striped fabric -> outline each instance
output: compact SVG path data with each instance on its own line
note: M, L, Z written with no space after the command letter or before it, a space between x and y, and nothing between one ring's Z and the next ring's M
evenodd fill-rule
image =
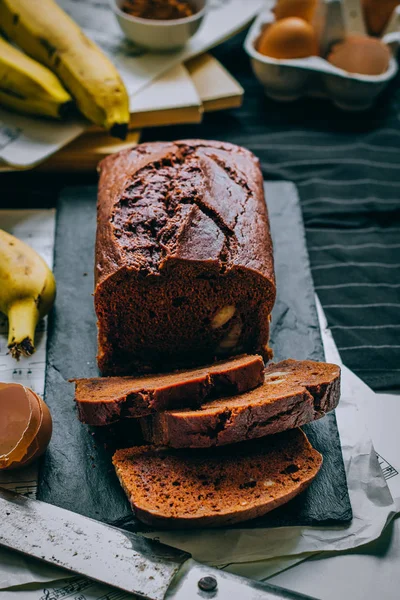
M216 49L215 54L240 81L246 90L244 106L232 112L208 115L201 126L164 129L163 139L176 139L180 137L201 137L226 140L246 146L260 158L265 179L293 181L297 185L301 200L314 282L344 362L375 389L400 388L400 96L399 81L394 82L372 110L366 113L343 113L324 100L307 98L288 104L268 100L251 72L249 62L242 49L244 35L240 35ZM160 138L160 131L146 133L147 140Z
M343 361L375 389L400 388L400 134L397 90L393 89L394 99L382 124L374 123L370 116L353 115L359 127L361 118L371 120L366 130L339 133L342 118L349 118L329 111L335 118L319 127L319 131L305 129L282 132L277 143L276 138L270 139L271 149L264 148L265 169L271 176L288 178L296 182L300 194L314 282ZM268 144L269 137L266 133L263 144Z
M400 388L400 130L397 112L389 113L383 125L365 130L339 133L342 116L329 109L335 120L319 125L319 131L305 129L281 132L278 139L264 135L263 164L269 176L291 179L297 184L301 200L314 282L343 361L370 385L377 389ZM361 116L355 114L354 118L359 124Z
M344 229L334 228L330 229L307 226L309 250L316 290L323 305L336 342L344 362L375 388L399 387L400 369L400 227L377 227Z

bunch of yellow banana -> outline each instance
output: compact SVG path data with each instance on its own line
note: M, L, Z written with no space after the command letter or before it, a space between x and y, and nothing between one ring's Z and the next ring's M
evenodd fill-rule
M67 112L73 101L69 93L65 90L56 76L48 69L0 38L0 105L20 112L47 116L61 119Z
M10 40L14 42L30 56L49 68L55 73L74 98L79 109L90 121L109 130L115 135L122 137L126 136L129 120L129 99L124 85L117 70L96 44L87 38L75 22L52 0L0 0L0 26Z
M21 355L29 356L35 351L34 340L36 326L39 320L49 312L53 305L55 297L56 287L54 276L44 260L29 246L13 236L0 229L0 312L4 313L8 318L9 325L8 346L13 357L19 359Z

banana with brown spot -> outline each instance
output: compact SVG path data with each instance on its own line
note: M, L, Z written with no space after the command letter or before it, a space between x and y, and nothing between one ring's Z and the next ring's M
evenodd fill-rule
M0 0L0 26L7 36L33 58L46 66L56 74L74 98L80 111L92 122L105 128L118 137L126 137L129 120L129 98L123 82L116 68L95 43L88 38L74 21L52 0Z

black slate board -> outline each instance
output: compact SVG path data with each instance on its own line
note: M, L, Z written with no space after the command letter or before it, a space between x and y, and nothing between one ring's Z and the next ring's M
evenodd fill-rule
M149 531L135 520L112 468L110 450L93 431L78 421L73 400L74 387L68 380L74 377L89 377L98 375L96 360L96 323L92 299L95 226L96 214L96 187L77 187L64 190L58 202L54 270L58 286L56 303L49 325L45 398L53 415L54 429L52 440L41 466L38 497L42 500L97 519L138 531ZM314 299L314 292L306 247L302 219L296 189L291 183L266 183L266 194L270 215L272 235L274 241L278 296L273 315L271 339L276 361L287 357L322 360L324 356ZM311 442L324 456L324 463L320 473L308 491L285 506L262 518L248 523L247 527L335 524L348 522L352 516L335 415L331 413L321 420L304 428Z

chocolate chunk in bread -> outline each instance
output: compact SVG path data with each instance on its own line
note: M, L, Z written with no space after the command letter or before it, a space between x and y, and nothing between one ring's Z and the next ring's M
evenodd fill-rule
M239 395L203 403L197 410L186 409L166 411L141 419L142 432L146 441L152 444L177 448L198 448L224 445L273 434L298 427L319 418L336 407L340 397L340 369L337 365L310 361L297 361L289 359L267 367L265 371L264 383L252 391Z
M124 375L139 371L157 372L212 362L215 358L246 353L259 353L265 358L271 357L268 346L269 318L276 295L271 239L261 171L257 158L248 150L228 143L200 140L184 140L172 143L166 142L146 143L107 158L101 162L98 198L98 221L96 243L96 268L95 308L98 320L98 365L103 375Z
M181 451L150 447L136 447L117 451L113 458L113 463L122 486L138 519L153 527L211 527L224 526L259 517L287 502L303 491L316 476L322 464L322 457L310 444L304 433L299 428L278 435L227 447L210 450L191 450Z
M258 355L245 355L218 362L210 366L167 374L133 377L108 377L75 380L75 399L77 404L79 419L86 424L101 426L113 423L125 417L141 417L156 411L177 407L196 407L209 398L242 393L252 389L261 384L264 378L264 365L262 357Z

